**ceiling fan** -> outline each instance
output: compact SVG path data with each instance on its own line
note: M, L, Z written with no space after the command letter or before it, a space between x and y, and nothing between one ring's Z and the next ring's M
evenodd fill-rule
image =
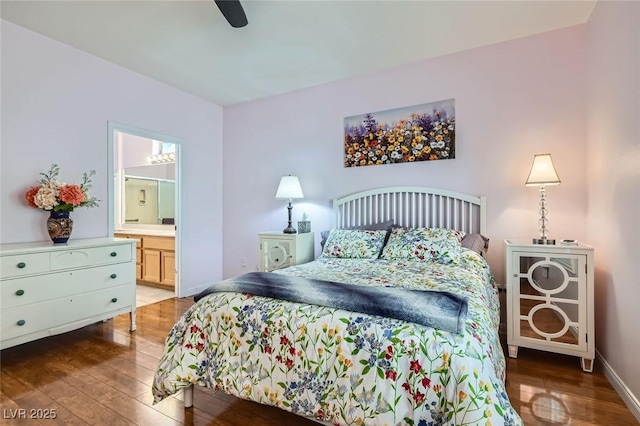
M215 0L215 2L222 14L232 27L237 28L243 27L247 25L248 21L242 6L239 0Z

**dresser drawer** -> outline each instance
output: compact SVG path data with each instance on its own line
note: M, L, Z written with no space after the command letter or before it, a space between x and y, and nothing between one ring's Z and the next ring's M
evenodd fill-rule
M50 258L49 253L31 253L27 254L10 255L0 257L0 278L3 279L22 276L49 271L50 267Z
M44 330L51 330L51 334L57 334L56 328L66 324L81 322L91 323L91 318L109 312L118 310L135 304L134 290L131 285L124 285L91 292L36 303L26 306L3 310L1 314L1 335L4 340Z
M132 247L129 243L125 245L106 246L100 247L84 248L73 250L55 251L50 253L51 271L73 268L124 262L132 260Z
M127 284L135 283L135 270L130 262L96 267L89 269L82 269L13 279L4 281L0 283L1 306L3 310L9 308L40 302L51 299Z

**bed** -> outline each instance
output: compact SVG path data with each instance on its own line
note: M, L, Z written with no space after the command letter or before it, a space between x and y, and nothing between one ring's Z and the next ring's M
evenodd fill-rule
M278 280L336 283L348 295L353 288L417 293L444 294L465 302L458 328L449 328L437 319L434 327L401 319L343 309L343 305L332 307L224 290L204 295L179 319L167 337L164 353L155 374L153 387L154 403L184 389L185 406L192 406L193 385L205 386L242 398L277 407L325 424L408 425L522 425L522 421L511 405L504 389L505 361L499 339L499 303L494 279L480 251L467 248L461 242L464 236L485 235L485 199L437 189L416 187L398 187L370 190L334 200L334 221L320 257L314 261L265 274ZM393 305L391 295L388 302L376 305Z

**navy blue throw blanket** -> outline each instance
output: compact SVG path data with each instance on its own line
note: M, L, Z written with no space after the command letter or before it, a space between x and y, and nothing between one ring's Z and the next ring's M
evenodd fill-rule
M301 303L341 309L349 311L398 319L459 334L463 332L468 307L466 297L443 291L415 290L398 287L373 287L333 282L266 272L250 272L212 285L193 298L196 302L208 294L216 292L238 292Z

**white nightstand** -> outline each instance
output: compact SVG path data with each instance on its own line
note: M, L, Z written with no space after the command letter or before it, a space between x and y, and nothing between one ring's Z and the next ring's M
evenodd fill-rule
M505 240L506 248L507 306L507 341L510 357L517 358L518 347L525 347L581 357L582 370L592 372L595 353L594 317L594 274L593 247L580 243L573 245L540 245L520 240Z
M260 261L260 271L271 271L308 262L314 260L314 234L310 232L306 233L286 234L282 232L274 231L259 233Z

